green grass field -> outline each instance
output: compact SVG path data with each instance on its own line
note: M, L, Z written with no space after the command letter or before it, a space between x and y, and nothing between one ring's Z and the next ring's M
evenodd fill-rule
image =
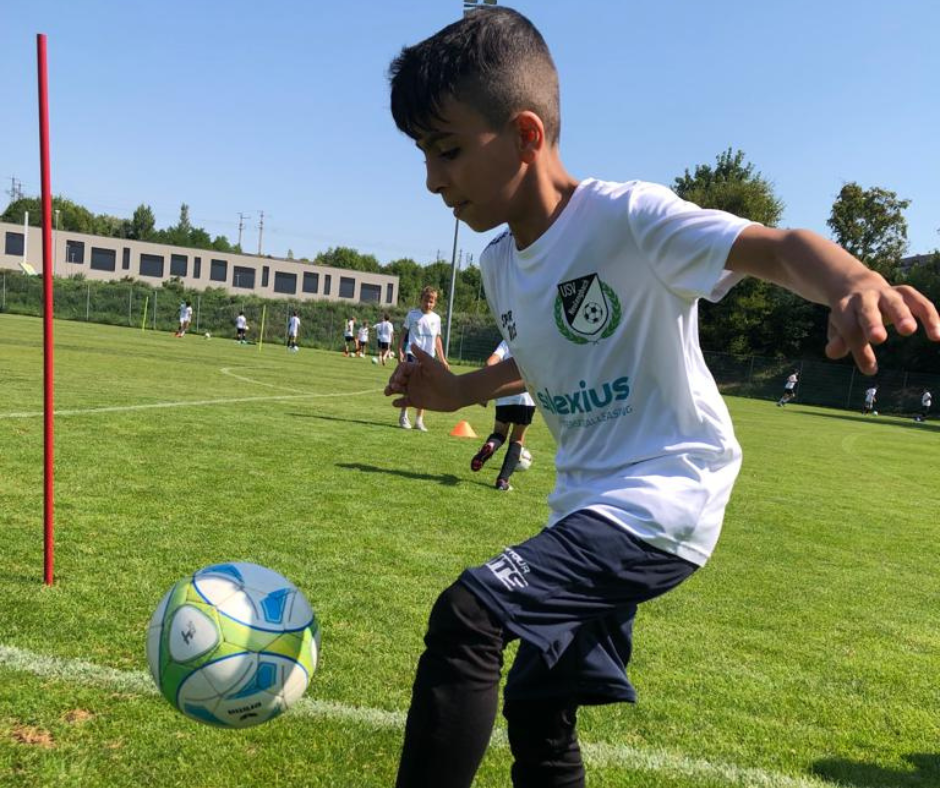
M514 478L515 491L499 495L491 487L497 469L468 470L479 442L447 435L458 419L467 419L482 439L490 430L493 408L427 416L428 435L398 429L397 412L381 394L388 369L335 353L254 346L72 322L56 323L56 584L45 588L42 581L42 322L0 314L0 786L351 786L392 786L413 673L430 604L459 571L538 531L547 516L546 496L553 484L552 441L540 421L532 430L533 469ZM640 609L631 675L641 694L640 704L583 710L581 729L591 785L696 788L728 785L809 788L836 784L861 788L940 785L940 585L937 570L940 426L737 398L729 402L745 452L744 466L714 560L680 589ZM244 731L220 731L188 721L157 695L146 672L145 629L154 607L173 582L204 564L242 559L270 566L293 580L313 603L323 628L322 659L305 701L268 725ZM475 785L507 786L509 754L498 731Z

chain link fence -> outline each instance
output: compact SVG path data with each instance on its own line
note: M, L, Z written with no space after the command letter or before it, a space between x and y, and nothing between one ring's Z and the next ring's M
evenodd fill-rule
M258 342L264 322L264 343L286 344L288 319L295 309L301 319L300 345L342 352L344 320L349 316L376 325L387 313L399 333L407 308L386 309L378 305L312 301L269 301L252 296L238 297L217 288L193 294L171 284L157 289L136 281L92 282L78 278L58 279L54 283L55 314L58 319L78 320L170 332L178 330L180 303L190 300L193 310L192 331L220 338L235 337L235 317L243 311L250 326L249 341ZM900 370L881 370L874 379L861 375L851 363L739 356L705 351L705 359L723 394L777 401L787 376L795 370L800 374L795 402L849 410L861 410L865 390L874 382L878 387L877 409L882 413L909 414L918 413L924 388L940 394L940 375ZM461 314L451 317L450 362L482 364L502 339L490 315ZM0 312L42 315L42 279L4 271L0 275ZM378 354L375 331L370 332L369 354Z

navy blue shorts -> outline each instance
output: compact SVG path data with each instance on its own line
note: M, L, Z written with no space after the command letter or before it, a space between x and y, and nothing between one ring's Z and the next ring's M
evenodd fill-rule
M663 594L690 576L699 567L678 557L658 550L594 513L586 510L574 513L517 546L505 549L503 553L481 566L465 570L459 578L503 625L509 639L522 639L504 691L505 699L522 700L565 698L584 705L636 700L636 693L625 672L632 650L632 627L638 604Z

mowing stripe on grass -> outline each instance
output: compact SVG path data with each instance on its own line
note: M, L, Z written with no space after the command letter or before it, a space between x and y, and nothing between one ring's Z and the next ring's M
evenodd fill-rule
M757 768L746 768L689 757L666 750L582 742L581 746L586 762L594 768L619 768L692 778L717 779L729 786L744 788L837 788L838 784L812 777L794 777ZM0 645L0 667L50 679L96 686L133 695L158 695L157 691L148 673L136 671L124 671L97 665L86 661L43 655L12 646ZM289 715L320 718L362 725L373 729L402 730L406 721L403 713L304 698L291 708ZM492 745L501 748L508 747L504 730L495 730Z
M157 409L195 407L233 404L311 398L328 398L358 396L382 392L382 388L348 392L292 394L205 400L195 400L153 403L123 406L111 406L92 408L60 410L53 411L56 416L71 416L88 415ZM43 417L43 411L0 413L0 419L21 419Z

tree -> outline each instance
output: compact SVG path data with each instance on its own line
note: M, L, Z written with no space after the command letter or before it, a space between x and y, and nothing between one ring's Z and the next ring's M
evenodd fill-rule
M893 278L897 272L898 265L907 248L907 223L902 212L910 205L910 200L898 199L896 192L878 187L863 189L856 181L844 184L833 206L827 223L833 232L834 240L873 270L889 278Z
M370 272L380 272L382 268L374 256L361 254L354 249L346 247L329 248L326 253L319 253L316 258L316 264L351 270L356 270Z
M149 205L141 204L135 210L131 222L131 228L129 237L136 240L147 241L152 239L155 231L155 216Z
M742 150L733 151L730 147L717 157L714 169L708 165L697 165L693 175L686 169L684 175L675 179L674 190L681 198L695 203L701 207L719 209L771 227L777 226L783 213L784 203L773 193L773 185L763 177L760 172L755 172L754 164L745 162L745 154Z

